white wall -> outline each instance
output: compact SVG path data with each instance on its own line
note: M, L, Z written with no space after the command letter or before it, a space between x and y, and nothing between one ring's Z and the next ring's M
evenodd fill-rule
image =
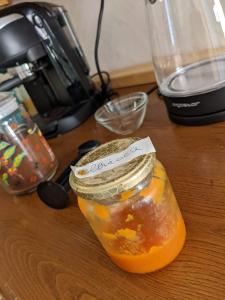
M150 49L147 31L147 28L145 12L145 0L105 0L105 8L103 18L102 33L100 43L99 56L102 69L109 70L118 69L150 61ZM68 11L75 29L79 38L90 65L92 73L95 72L94 55L94 45L96 32L98 12L99 12L100 0L46 0L46 1L58 4L63 4ZM24 1L16 0L12 2L15 4Z
M109 70L116 69L149 61L150 57L149 42L147 32L147 28L145 12L145 0L106 0L105 9L103 19L102 35L100 45L100 55L102 67ZM96 30L96 24L100 0L74 0L74 14L72 14L73 22L76 26L76 29L91 65L92 67L94 64L93 55Z
M151 21L155 20L156 27L150 26L158 29L151 32L151 36L157 35L157 42L153 51L154 56L158 56L172 53L179 56L182 52L187 53L196 52L199 50L224 48L225 44L225 25L225 0L190 0L186 1L182 0L170 0L168 1L158 1L151 16ZM112 70L147 62L151 60L147 21L146 15L145 0L105 0L105 9L103 17L102 33L100 43L100 64L103 69ZM94 46L96 33L97 21L100 4L100 0L44 0L52 3L63 4L68 12L90 65L92 73L95 72L94 53ZM176 48L171 42L169 34L171 26L167 19L168 8L178 30L174 35L176 44ZM13 4L27 0L13 0ZM190 27L190 19L193 23ZM181 58L180 63L184 62ZM224 8L224 12L220 9Z

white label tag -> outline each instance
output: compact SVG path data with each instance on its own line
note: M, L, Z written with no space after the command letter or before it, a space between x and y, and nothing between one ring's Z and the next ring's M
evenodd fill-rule
M137 141L133 143L126 149L118 153L113 154L108 156L101 159L96 160L90 163L80 167L71 166L71 168L77 178L85 178L95 176L106 171L122 165L127 163L136 158L139 156L144 155L150 153L156 152L156 151L149 137L145 138Z

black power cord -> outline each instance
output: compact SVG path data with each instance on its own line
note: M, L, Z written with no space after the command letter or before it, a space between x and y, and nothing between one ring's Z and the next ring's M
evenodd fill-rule
M101 71L100 65L99 62L99 55L98 57L99 51L99 44L101 33L102 21L104 9L105 1L101 0L99 13L98 17L97 28L94 53L95 61L97 72L90 77L93 78L97 76L98 76L100 80L101 84L101 89L102 97L107 100L110 100L110 97L115 96L113 95L118 96L118 93L110 89L110 77L109 73L105 71ZM159 87L155 85L150 87L148 91L146 91L146 94L149 95Z
M107 88L107 84L106 84L102 74L101 69L99 63L99 59L98 54L99 44L101 33L102 21L104 9L104 0L101 0L100 8L98 18L97 29L95 42L95 46L94 53L95 61L97 72L98 75L101 82L101 88L103 93L106 93Z
M105 76L107 80L106 86L107 85L108 86L109 85L111 80L110 81L110 76L108 72L106 71L101 71L101 74ZM99 73L94 73L96 74L91 75L92 80L93 78L98 76L99 78Z
M98 73L94 74L91 76L92 78L98 76L100 80L101 84L101 90L102 98L106 100L111 100L111 97L114 96L118 96L118 93L114 91L114 90L110 88L110 77L109 73L105 71L101 71L100 65L99 62L99 44L101 33L102 21L104 9L105 0L101 0L99 13L98 17L97 28L95 43L94 55L97 72Z

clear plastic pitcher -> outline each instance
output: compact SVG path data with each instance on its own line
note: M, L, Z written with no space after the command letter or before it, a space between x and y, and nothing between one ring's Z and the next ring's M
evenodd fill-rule
M225 93L225 0L191 0L187 1L173 0L146 0L147 6L149 25L149 31L151 44L152 58L156 79L161 93L165 98L169 114L186 117L204 116L208 114L214 114L225 110L225 103L224 99Z

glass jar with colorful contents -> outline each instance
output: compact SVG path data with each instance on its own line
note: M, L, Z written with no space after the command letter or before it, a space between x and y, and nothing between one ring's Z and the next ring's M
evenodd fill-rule
M163 165L157 160L154 150L142 151L143 140L132 138L126 138L109 142L99 147L82 158L74 168L70 176L70 185L78 196L78 203L81 211L89 223L113 262L126 271L136 273L145 273L154 271L165 266L175 259L183 247L186 234L185 225L179 208L170 183Z
M31 120L28 114L22 105L17 103L16 98L7 93L0 93L0 183L10 194L22 194L34 190L41 181L51 178L54 174L57 168L57 162L53 153L36 124Z

